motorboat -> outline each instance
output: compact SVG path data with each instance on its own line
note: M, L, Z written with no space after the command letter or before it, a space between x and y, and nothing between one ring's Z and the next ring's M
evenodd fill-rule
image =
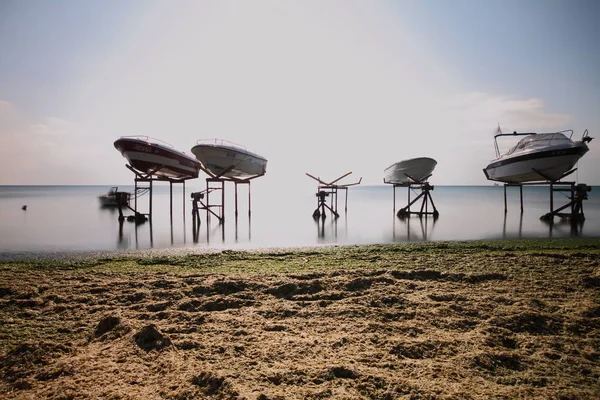
M191 150L207 172L211 174L215 177L225 177L237 179L246 179L263 175L266 173L267 159L257 154L247 150L245 147L222 139L200 139L197 143Z
M132 168L144 174L163 178L181 180L186 179L197 178L200 170L200 163L192 156L177 150L169 144L147 136L124 136L114 142L114 145L128 161Z
M106 193L99 195L98 198L99 202L102 207L114 207L119 206L119 200L123 201L121 205L126 206L129 204L131 193L127 192L119 192L117 187L111 187L111 189Z
M577 164L578 160L589 150L587 143L594 139L588 135L588 130L584 131L581 140L575 141L571 139L573 133L572 129L553 133L519 133L505 134L500 131L494 137L496 153L497 158L492 161L483 171L488 180L514 184L518 184L530 182L555 182L574 171L573 167ZM497 137L513 137L524 136L518 143L504 154L500 155Z
M384 183L400 185L414 183L420 183L426 181L431 176L434 169L437 164L437 161L428 157L418 157L397 162L391 165L384 170Z

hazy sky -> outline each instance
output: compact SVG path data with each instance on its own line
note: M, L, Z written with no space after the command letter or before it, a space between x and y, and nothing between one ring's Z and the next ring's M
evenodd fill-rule
M499 123L504 132L574 130L578 139L586 128L596 138L579 164L578 181L598 185L600 179L600 0L549 0L273 1L29 0L0 0L0 184L133 184L133 177L113 142L122 135L146 135L158 138L188 153L198 139L217 137L240 143L270 160L263 181L274 184L283 179L306 183L305 172L332 179L350 170L366 184L382 184L383 170L395 161L422 156L434 157L439 163L430 182L437 184L489 184L482 170L494 156L493 135Z

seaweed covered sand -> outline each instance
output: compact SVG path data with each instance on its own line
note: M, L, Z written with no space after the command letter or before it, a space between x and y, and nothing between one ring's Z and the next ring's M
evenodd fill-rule
M594 399L600 397L600 239L452 242L209 253L176 256L132 256L72 261L21 261L0 263L0 397L9 399L30 398L80 399L89 398L136 399L482 399L497 398Z

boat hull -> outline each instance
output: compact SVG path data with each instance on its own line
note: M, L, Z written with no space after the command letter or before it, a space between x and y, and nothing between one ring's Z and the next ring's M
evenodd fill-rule
M111 191L105 194L98 196L98 199L101 207L116 207L120 205L125 206L129 206L130 198L131 194L127 192L119 192L115 191ZM119 197L123 203L119 205Z
M384 170L384 183L395 184L407 184L416 182L420 182L428 178L432 173L437 163L437 161L431 158L425 157L420 157L401 161L393 164Z
M492 161L484 170L486 177L490 180L507 183L516 184L532 182L537 182L556 181L560 179L577 164L578 160L589 150L585 143L577 142L570 146L566 147L548 149L541 151L535 151L524 154L520 154L513 157L505 157Z
M212 144L198 144L191 149L192 152L201 163L205 169L214 175L242 179L257 176L264 175L266 171L267 160L263 157L244 149L226 145Z
M200 170L200 163L192 157L184 153L160 144L151 142L137 138L121 138L114 142L114 145L128 161L133 168L143 173L169 179L186 179L197 178Z

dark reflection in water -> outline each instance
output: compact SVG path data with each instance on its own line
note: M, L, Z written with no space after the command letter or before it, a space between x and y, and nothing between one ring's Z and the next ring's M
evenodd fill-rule
M235 218L235 241L237 244L240 240L240 238L239 231L240 231L239 226L239 222L238 215L236 215ZM246 241L251 242L251 213L248 213L248 222L247 237L242 239L243 241L248 240Z
M568 236L573 237L578 237L582 236L583 229L585 221L583 220L579 220L559 219L558 221L552 220L542 220L548 227L548 237L564 237Z
M505 211L504 216L502 234L502 238L505 239L514 238L515 235L510 234L514 232L516 233L516 238L522 239L523 221L523 212L520 213L518 228L516 231L511 229L507 233L507 214Z
M347 212L343 212L339 217L325 218L313 218L317 231L317 239L318 243L337 243L339 239L343 241L347 239L348 235L348 216ZM337 236L341 233L341 237Z
M118 230L117 249L127 249L132 247L128 236L124 235L124 231L130 229L124 229L125 226L131 226L134 233L135 249L143 248L140 244L141 241L140 236L141 235L138 231L142 229L141 226L144 226L145 230L147 229L148 233L148 239L151 247L153 247L153 227L152 218L140 220L135 220L132 215L128 218L116 218L118 222ZM171 240L173 240L173 236L172 219L171 222Z
M407 217L404 218L394 217L393 230L393 241L427 241L434 230L435 225L439 217L424 215L423 216Z

